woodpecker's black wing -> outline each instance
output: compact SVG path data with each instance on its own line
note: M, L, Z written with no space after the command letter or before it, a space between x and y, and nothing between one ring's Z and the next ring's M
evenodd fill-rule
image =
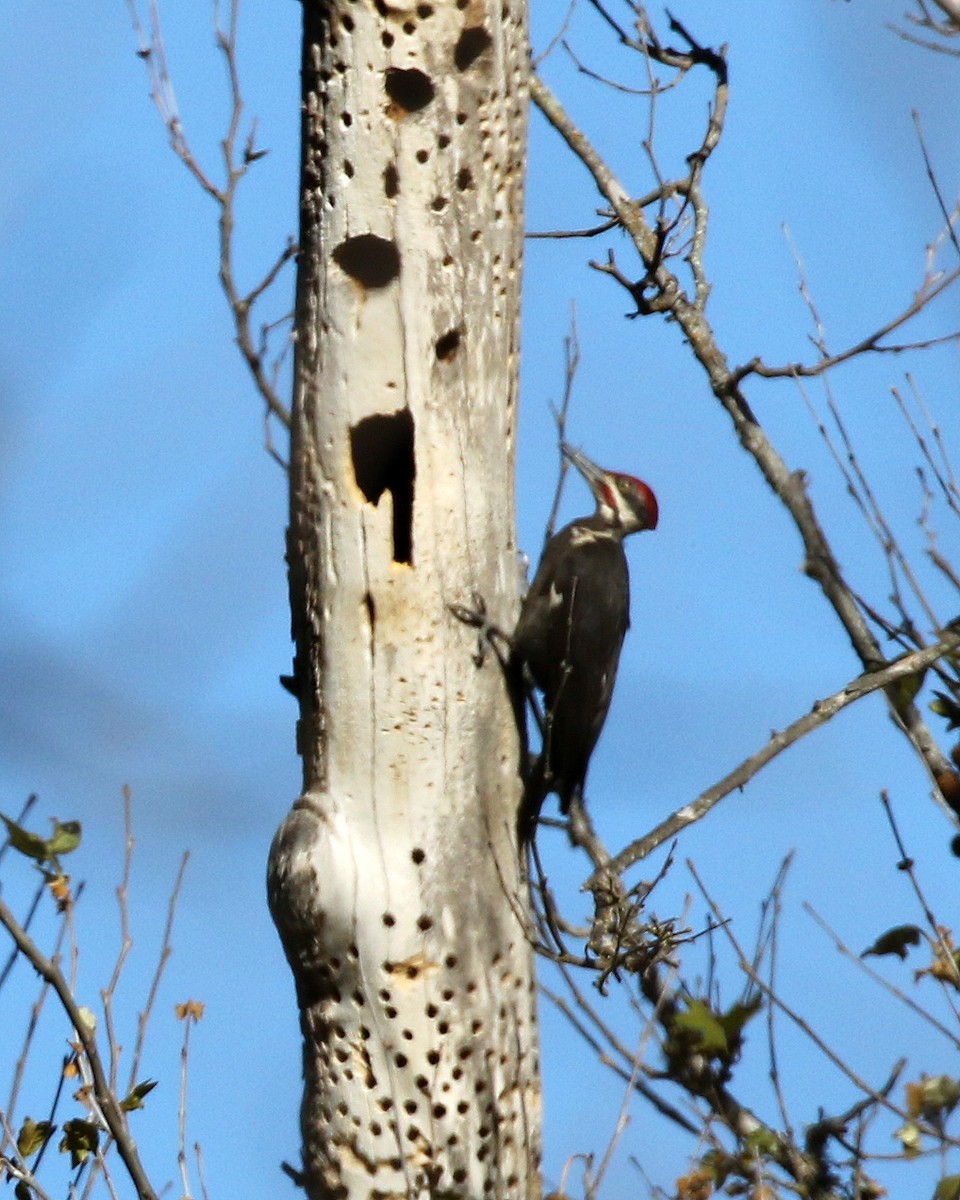
M541 765L543 793L556 790L565 813L574 794L582 788L590 757L605 720L613 690L621 648L629 620L629 577L621 537L595 516L566 526L549 542L524 604L514 637L515 652L526 663L537 687L543 692L547 728Z

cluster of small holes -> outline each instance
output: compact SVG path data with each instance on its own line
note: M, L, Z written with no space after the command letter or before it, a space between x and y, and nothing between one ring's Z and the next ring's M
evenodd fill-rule
M365 1131L383 1147L381 1154L373 1151L366 1168L372 1177L382 1171L400 1172L411 1163L406 1151L397 1154L398 1141L425 1157L415 1176L421 1181L429 1176L441 1192L440 1180L461 1188L469 1181L471 1172L460 1147L468 1141L475 1161L482 1169L476 1194L494 1195L508 1178L510 1193L516 1192L519 1177L515 1170L516 1135L511 1131L518 1103L522 1104L531 1063L537 1056L529 1050L520 1054L520 1078L501 1091L502 1070L512 1071L512 1055L499 1047L484 1046L485 1020L473 1015L463 1036L451 1044L443 1040L452 1030L442 1007L460 996L474 996L481 991L482 977L472 977L441 989L437 1001L428 1001L423 1009L438 1035L425 1050L418 1049L412 1027L393 1028L404 1047L390 1046L390 1032L372 1030L369 1023L353 1026L349 1020L333 1019L326 1028L327 1067L324 1074L331 1091L353 1079L358 1056L367 1069L356 1076L371 1094L368 1101L377 1113L364 1121L355 1115L358 1106L333 1093L319 1109L325 1124ZM384 1037L393 1068L411 1072L412 1093L395 1098L375 1077L368 1053ZM509 967L511 946L491 955L484 976L507 986L518 981ZM391 1021L398 1017L390 987L379 989L380 1013ZM443 961L450 971L459 969L460 958L451 952ZM342 956L348 969L358 950L352 944ZM388 927L399 919L391 912L383 912L380 919ZM505 1003L498 1011L504 1021L511 1010ZM432 922L422 913L417 926ZM480 1070L468 1070L472 1059ZM500 1173L506 1165L511 1168L507 1176Z

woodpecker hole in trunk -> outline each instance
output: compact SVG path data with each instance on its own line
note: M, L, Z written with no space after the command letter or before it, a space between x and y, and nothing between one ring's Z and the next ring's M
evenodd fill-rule
M391 414L377 414L362 420L350 429L351 451L356 482L367 501L376 507L385 490L391 493L393 516L393 560L398 563L412 564L412 523L415 479L414 426L411 412L405 408Z
M468 69L484 52L492 44L492 39L489 33L481 26L473 26L464 29L459 38L454 51L454 60L457 70L462 72Z
M348 275L365 288L372 289L385 287L398 276L400 268L400 255L395 243L391 240L368 233L347 238L333 249L332 256L337 265Z
M415 68L404 69L391 67L385 71L384 85L387 95L391 103L387 114L397 118L422 110L430 104L435 95L435 88L430 78L423 72Z

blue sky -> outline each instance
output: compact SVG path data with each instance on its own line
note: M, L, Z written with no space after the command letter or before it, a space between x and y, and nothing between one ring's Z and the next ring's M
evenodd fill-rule
M9 11L0 51L0 247L0 555L0 808L8 813L36 790L41 813L83 821L80 990L95 998L117 951L113 890L120 872L122 784L132 787L138 838L128 1004L138 1007L158 943L161 915L181 851L192 851L169 971L148 1048L147 1072L162 1081L143 1114L141 1140L157 1179L174 1178L178 1039L171 1005L190 996L208 1003L193 1042L192 1137L202 1141L212 1195L279 1188L276 1163L298 1154L299 1042L291 983L264 906L262 876L270 836L298 789L293 702L275 682L290 661L283 552L284 478L262 449L261 411L240 363L216 280L215 211L167 150L122 3L71 8L37 0ZM518 492L520 543L535 557L551 498L556 458L548 407L562 392L562 340L575 302L583 357L568 431L596 460L646 477L660 497L660 529L632 542L633 619L614 708L590 777L591 802L602 832L614 846L686 802L859 668L823 599L800 571L800 542L730 431L672 326L626 320L627 296L585 264L613 247L632 271L627 243L617 235L592 241L528 243ZM903 43L883 26L901 13L898 3L700 4L685 0L675 10L703 42L729 42L732 92L726 135L709 168L711 317L731 361L810 359L809 323L784 225L802 257L833 350L861 337L909 303L940 222L909 114L918 109L947 200L957 194L956 65ZM888 925L917 918L879 810L878 790L889 787L935 910L950 920L957 866L946 850L952 828L929 799L923 776L874 698L810 738L686 835L655 908L678 912L693 884L682 863L692 857L748 943L760 902L785 852L796 850L782 941L798 950L781 968L785 994L877 1084L900 1052L917 1072L950 1069L942 1048L842 964L799 907L809 899L858 950ZM252 283L294 231L299 5L275 0L243 13L240 54L247 105L269 150L240 202L239 265ZM950 441L960 445L958 350L949 346L917 359L877 357L838 370L832 383L866 469L898 533L918 555L916 455L889 395L910 370ZM792 385L753 381L748 398L791 467L802 468L854 586L882 605L888 590L883 563ZM560 1021L544 1013L548 1182L555 1184L567 1154L604 1148L622 1097ZM204 5L165 0L167 44L182 114L198 155L215 165L226 95ZM556 50L544 73L628 184L647 188L646 107L585 81ZM534 113L528 203L529 229L590 225L597 202L583 172ZM683 1171L682 1146L649 1139L657 1127L639 1105L608 1176L608 1196L635 1194L634 1153L662 1183ZM786 1082L797 1122L815 1118L815 1103L853 1100L806 1044L784 1027ZM663 170L676 173L701 126L708 93L695 86L661 101L656 126ZM617 52L584 5L569 33L588 66L642 86L636 63ZM52 1019L30 1084L44 1100L62 1048ZM960 327L955 295L915 324L911 337ZM0 996L0 1029L24 1022L25 974ZM575 889L581 866L559 842L549 847L552 874ZM555 30L553 5L535 4L534 38L541 49ZM941 551L957 562L957 527L937 512ZM927 571L942 616L954 615L957 599ZM577 484L564 500L568 517L587 502ZM762 1090L766 1066L758 1044L753 1076ZM7 865L5 896L22 894ZM881 968L910 988L908 972Z

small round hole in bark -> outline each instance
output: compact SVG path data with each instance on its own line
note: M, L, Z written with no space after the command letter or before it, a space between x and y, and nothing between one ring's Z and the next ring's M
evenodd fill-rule
M387 198L392 199L398 195L399 191L399 173L395 164L389 163L385 168L383 173L384 191Z
M436 340L435 351L437 359L443 362L451 361L456 356L461 340L461 332L457 329L451 329Z

